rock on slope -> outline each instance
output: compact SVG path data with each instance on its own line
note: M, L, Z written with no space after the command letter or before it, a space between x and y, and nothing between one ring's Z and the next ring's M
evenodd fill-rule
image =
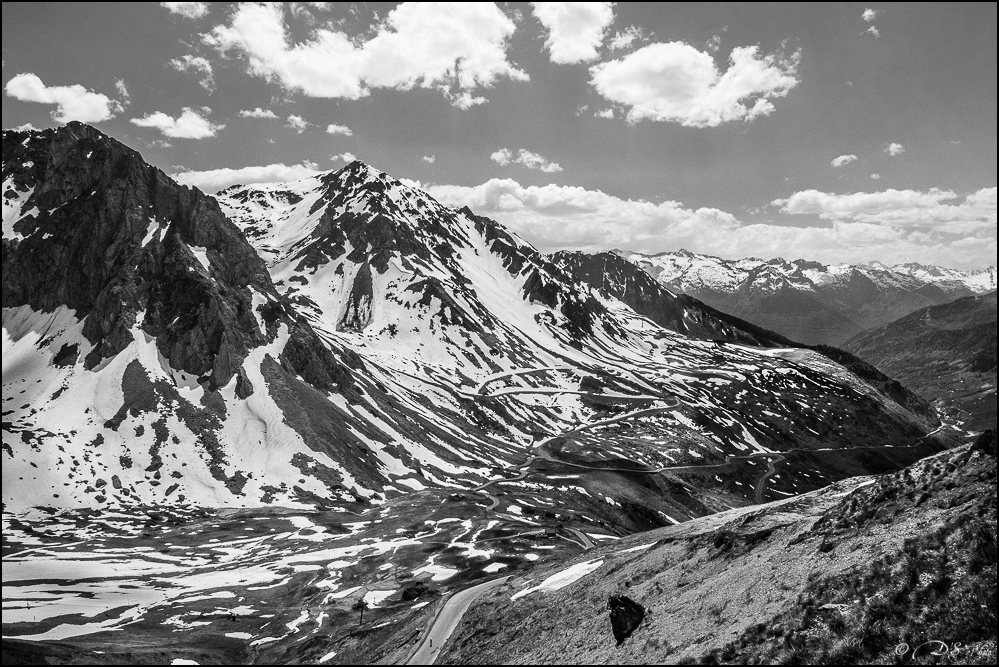
M882 327L860 333L845 343L847 349L874 364L930 400L938 402L942 411L949 412L966 422L965 427L976 431L996 427L996 358L997 316L996 291L982 296L961 298L949 303L921 309Z
M682 250L654 255L617 251L619 255L639 265L663 285L675 291L693 296L719 309L803 343L839 345L863 329L880 326L923 307L944 303L958 297L980 294L996 289L996 270L994 266L981 271L965 271L915 264L887 267L880 265L829 265L803 260L788 261L781 259L764 260L752 258L727 260Z
M903 643L908 646L906 657L922 643L937 640L955 652L943 661L968 664L994 664L996 653L996 479L995 432L989 432L974 447L967 445L928 458L898 472L878 477L849 479L817 492L753 508L731 511L631 537L586 553L585 564L569 561L509 580L472 607L441 654L440 663L595 664L846 664L894 662ZM622 645L617 647L607 612L607 598L624 593L648 611L642 623Z

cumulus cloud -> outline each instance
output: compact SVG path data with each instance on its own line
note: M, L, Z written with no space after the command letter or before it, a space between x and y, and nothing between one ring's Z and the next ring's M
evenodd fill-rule
M285 127L293 129L299 134L303 133L307 128L313 124L306 121L300 116L292 114L287 117Z
M905 149L903 145L898 143L892 143L887 146L884 151L893 157L901 154L905 152Z
M712 127L734 120L750 121L760 116L771 114L775 109L768 97L783 97L799 82L795 76L799 57L798 53L786 58L775 55L761 55L757 46L737 47L731 52L728 70L720 73L711 54L682 42L649 44L619 59L595 65L591 69L591 83L598 93L612 102L630 107L626 118L633 123L644 119L676 123L691 127Z
M66 86L46 86L39 77L32 73L23 73L15 76L6 83L5 90L7 95L21 101L56 105L56 109L51 115L55 122L64 123L73 120L88 123L107 121L123 110L123 104L103 94L87 90L84 86L77 84Z
M130 102L130 95L124 80L122 79L116 79L115 86L119 96L122 106L127 106Z
M523 186L513 179L493 179L479 186L432 185L425 189L444 204L452 206L469 206L472 210L494 216L542 248L550 249L566 247L607 249L611 247L636 246L658 247L652 241L662 241L672 234L690 234L707 226L716 230L734 228L737 223L733 216L715 209L690 210L673 201L656 204L646 201L624 200L597 190L551 184L543 186Z
M29 122L22 125L11 128L15 131L23 132L28 131L38 131L39 129Z
M183 107L180 117L174 118L163 112L157 111L140 118L133 118L130 122L141 127L150 127L158 129L163 135L173 138L202 139L216 136L217 132L224 128L223 124L212 123L206 116L212 111L207 106L198 110L188 107Z
M281 182L299 180L320 174L316 163L307 162L297 165L287 165L280 163L263 166L246 167L238 169L227 168L201 171L187 170L171 174L172 178L181 184L197 187L204 191L212 193L235 184Z
M432 155L428 156L423 156L422 159L425 163L431 164L435 163L436 159L436 155Z
M357 156L352 153L348 152L343 152L343 153L330 156L331 161L342 161L348 164L356 160L357 160Z
M532 4L535 15L549 33L544 46L549 50L551 61L560 64L569 64L595 60L598 56L598 50L602 43L609 27L614 21L613 2L537 2Z
M273 111L264 109L257 107L252 110L241 110L237 113L239 117L248 118L277 119L278 117Z
M608 42L609 49L613 51L626 49L636 42L644 37L643 31L639 28L631 25L630 27L621 32L617 32Z
M466 110L472 107L488 102L487 98L480 96L473 96L470 92L466 91L454 94L445 89L441 89L444 95L452 105L459 109Z
M204 42L224 53L235 53L243 56L251 73L310 97L358 99L379 88L410 89L416 86L442 90L458 108L466 108L486 101L470 94L476 87L489 87L500 77L526 81L529 77L506 59L507 40L515 30L515 24L494 3L461 3L440 5L432 3L403 3L390 11L374 29L371 37L352 37L331 26L315 29L307 41L292 42L285 20L285 11L280 5L242 4L232 13L229 23L217 26L203 37Z
M880 180L882 176L878 173L873 173L871 174L870 175L870 179L873 180Z
M185 72L189 71L193 72L201 77L199 84L206 90L212 93L215 88L213 74L213 69L211 64L206 58L199 56L185 55L179 58L172 59L169 63L172 68L178 71Z
M861 18L866 22L870 22L874 21L877 17L878 12L871 8L865 8Z
M327 134L336 135L352 136L353 134L352 130L348 127L343 125L333 124L329 124L326 130Z
M880 37L880 32L877 28L876 26L870 26L866 31L866 33L873 35L875 37Z
M727 212L712 208L693 209L675 201L655 202L624 199L596 190L561 185L523 186L513 179L493 179L479 186L419 185L444 204L455 207L468 206L477 213L493 217L545 251L567 248L596 251L616 247L653 253L685 247L693 251L727 257L800 257L829 263L846 262L862 263L877 259L890 264L913 261L965 268L978 268L994 262L996 247L996 223L960 233L926 231L915 225L893 225L837 219L813 226L746 223ZM960 205L995 217L995 187L967 197Z
M788 198L774 200L771 204L781 207L782 212L792 215L812 214L826 220L867 223L892 227L930 228L949 233L967 233L996 226L996 187L983 189L963 197L952 191L933 188L927 191L889 189L884 191L870 193L862 192L840 195L813 190L796 192Z
M535 169L547 173L562 172L562 167L558 164L549 160L538 154L528 151L524 149L520 149L516 154L508 148L501 148L489 156L489 158L501 166L505 166L512 163L520 164L530 169Z
M838 168L848 164L859 159L856 155L850 154L852 155L842 155L835 158L831 161L831 166Z
M614 113L613 109L602 109L604 110L599 110L594 113L594 116L607 119L614 119Z
M206 2L161 2L160 5L170 11L170 13L180 15L187 18L193 19L197 19L206 15L208 11L208 7Z

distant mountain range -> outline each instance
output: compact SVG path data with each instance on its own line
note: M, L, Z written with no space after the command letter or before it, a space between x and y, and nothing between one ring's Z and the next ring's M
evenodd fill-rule
M859 333L844 344L846 349L870 362L924 397L937 403L939 409L961 419L969 430L982 430L996 427L996 377L997 297L995 291L981 296L964 297L949 303L922 308L887 325Z
M803 343L839 345L863 330L881 326L921 308L996 290L996 267L992 266L980 271L964 271L911 263L888 267L877 263L866 265L829 265L799 259L790 262L780 258L767 260L753 258L729 260L682 250L651 255L627 251L614 251L619 255L640 266L659 282L673 291L693 296L714 307Z

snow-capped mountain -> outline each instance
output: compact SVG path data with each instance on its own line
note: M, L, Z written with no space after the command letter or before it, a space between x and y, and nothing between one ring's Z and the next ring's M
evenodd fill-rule
M3 484L5 505L101 506L108 504L190 502L213 505L374 503L429 487L471 489L497 473L535 460L620 460L656 467L766 455L778 451L855 447L866 442L910 444L934 424L933 416L914 404L904 405L820 353L757 346L753 336L682 303L681 326L665 328L613 296L587 286L494 221L441 205L426 194L361 163L299 182L230 188L213 198L177 184L128 148L88 126L73 123L55 130L3 133ZM642 511L684 517L709 511L695 496L724 480L715 474L702 483L646 493ZM740 344L721 344L689 336L715 327ZM550 505L556 487L541 481L528 488ZM835 475L802 460L810 484ZM631 419L627 432L611 425Z
M800 259L790 262L780 258L768 260L752 258L729 260L682 251L649 255L627 251L614 252L640 266L663 285L675 291L694 296L715 307L804 343L839 344L864 329L880 326L921 308L996 289L996 267L992 266L980 271L963 271L913 263L887 267L875 262L868 265L829 265Z

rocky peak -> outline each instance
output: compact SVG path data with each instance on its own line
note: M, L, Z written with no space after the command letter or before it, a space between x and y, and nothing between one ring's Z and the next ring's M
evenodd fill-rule
M33 133L3 132L4 220L2 292L4 307L24 305L47 312L66 305L85 321L83 334L93 346L86 358L91 368L133 343L135 326L156 339L157 348L173 368L195 375L214 388L224 386L238 373L248 350L271 340L282 322L295 332L302 347L317 349L306 340L309 334L282 303L260 258L214 200L197 189L179 185L161 171L145 162L140 154L88 125L73 122L58 128ZM321 363L327 389L347 377L335 364ZM270 322L265 334L257 320L262 317ZM254 298L265 304L254 310Z

